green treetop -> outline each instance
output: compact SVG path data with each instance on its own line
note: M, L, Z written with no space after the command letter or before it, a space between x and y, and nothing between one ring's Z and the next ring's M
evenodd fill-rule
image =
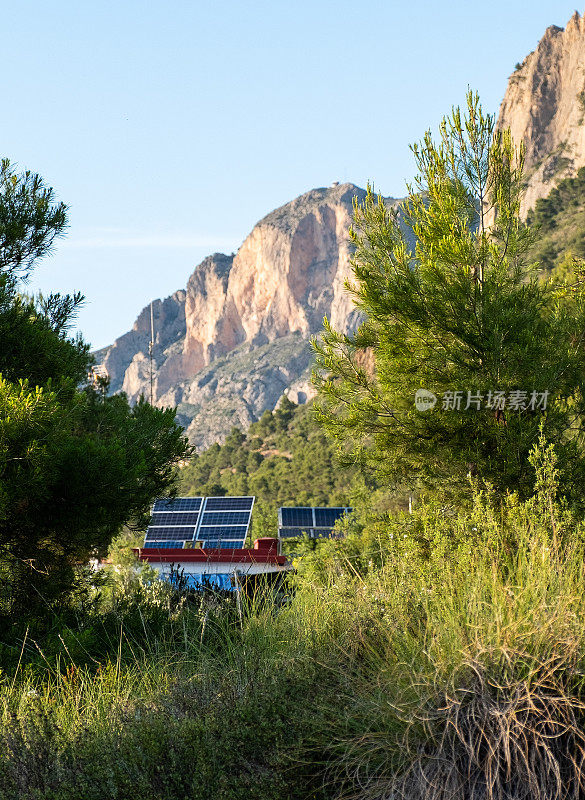
M585 304L580 282L541 281L537 268L526 258L536 234L519 219L524 150L515 148L508 132L495 132L494 117L483 113L477 96L469 92L464 116L457 107L441 124L438 143L428 134L412 148L419 175L398 210L389 209L370 189L362 204L356 203L351 238L355 249L352 262L355 279L348 287L366 320L353 336L334 331L326 320L322 339L314 343L318 360L314 378L319 391L317 413L347 460L368 465L387 482L415 487L428 486L456 489L466 485L469 474L488 480L499 490L530 491L535 475L527 458L542 425L547 439L556 444L565 490L577 499L583 482L583 429L585 369ZM416 410L415 393L423 388L438 398L433 408Z
M0 449L0 629L19 619L44 616L66 600L80 571L90 558L105 554L111 540L124 524L144 525L152 499L173 489L177 465L191 452L173 410L156 409L143 401L131 408L123 395L109 397L85 384L91 358L88 345L68 332L83 295L52 294L32 300L21 293L22 281L66 227L66 207L54 201L52 190L45 187L40 177L29 173L17 175L6 160L0 164Z

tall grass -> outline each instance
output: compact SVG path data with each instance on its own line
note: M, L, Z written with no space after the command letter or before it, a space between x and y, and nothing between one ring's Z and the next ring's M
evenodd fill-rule
M559 499L554 453L542 444L532 456L538 478L536 495L524 503L511 496L502 504L486 490L477 490L473 506L460 512L423 503L412 516L369 519L362 529L308 553L298 562L295 591L286 605L276 606L269 595L245 601L241 610L213 598L193 607L170 602L163 627L144 594L131 615L132 627L126 630L123 615L116 637L109 630L110 658L77 663L69 634L59 655L45 656L44 672L26 667L26 657L0 687L0 796L8 798L155 798L209 800L331 800L344 797L365 800L500 800L580 798L584 796L585 721L585 660L584 529Z
M343 723L331 716L329 731L332 747L329 771L341 794L370 799L411 798L479 800L532 798L538 800L585 796L585 734L584 699L585 657L584 530L556 496L557 489L554 453L542 445L532 456L539 478L536 496L523 504L511 496L502 507L486 492L477 492L472 510L452 516L443 509L423 508L413 520L395 523L387 537L383 564L361 573L345 570L350 589L339 576L340 552L331 561L336 578L337 603L353 592L355 604L363 609L361 662L354 662L350 695L339 700L346 711Z

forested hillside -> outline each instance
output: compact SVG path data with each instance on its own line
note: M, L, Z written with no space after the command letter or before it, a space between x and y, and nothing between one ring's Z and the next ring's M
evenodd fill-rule
M332 445L314 419L311 404L297 406L285 398L275 412L266 411L258 422L252 424L246 433L234 428L223 445L215 444L203 453L194 455L191 461L181 472L180 493L195 495L256 495L256 505L253 517L252 535L274 535L276 522L276 509L282 505L350 505L353 492L356 488L357 474L354 469L342 466L338 462Z
M529 213L527 221L530 226L538 226L537 240L531 255L541 263L542 267L548 270L559 267L569 258L576 257L585 258L585 168L581 168L575 177L565 179L545 198L538 200L534 209Z

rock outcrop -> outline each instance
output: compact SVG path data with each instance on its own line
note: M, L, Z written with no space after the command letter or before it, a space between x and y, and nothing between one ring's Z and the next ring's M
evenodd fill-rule
M547 196L562 178L573 176L585 163L585 18L575 12L565 29L554 26L549 27L535 50L526 57L509 79L507 90L500 109L498 127L509 128L516 142L524 141L526 148L526 189L522 208L524 217L539 198Z
M353 197L363 198L366 192L350 183L312 190L266 216L254 228L234 257L216 253L206 258L189 277L186 291L180 290L167 299L154 301L153 391L156 405L178 407L178 416L195 445L204 447L224 438L234 424L245 428L266 410L274 408L284 393L299 403L313 396L309 380L312 357L308 339L320 331L326 314L336 328L348 330L356 326L358 317L343 283L350 274L350 244L347 232L351 224ZM150 305L141 312L132 330L96 354L97 362L103 362L110 374L112 391L124 390L132 402L150 393Z
M150 305L141 311L131 330L117 339L113 344L94 353L96 363L103 363L107 370L110 378L110 388L112 392L125 391L132 400L136 400L141 393L146 393L146 384L149 380L150 372L148 360L149 344L151 336L151 310ZM186 328L185 308L186 294L185 290L179 290L165 300L153 300L153 318L156 335L156 353L160 362L163 352L171 354L176 343L184 339Z

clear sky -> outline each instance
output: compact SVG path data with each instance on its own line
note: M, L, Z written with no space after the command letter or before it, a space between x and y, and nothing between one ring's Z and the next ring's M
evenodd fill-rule
M39 172L70 207L70 231L51 256L38 265L30 290L84 291L87 301L78 321L85 338L99 348L130 328L139 311L154 297L163 297L184 286L195 265L211 252L236 250L257 220L273 209L313 187L348 181L364 186L369 179L386 195L401 196L413 170L408 146L464 96L468 85L479 91L485 107L496 112L515 64L534 48L549 24L565 26L575 7L564 0L493 0L489 4L468 2L307 0L285 1L105 0L98 2L24 0L3 5L2 153L23 168Z

